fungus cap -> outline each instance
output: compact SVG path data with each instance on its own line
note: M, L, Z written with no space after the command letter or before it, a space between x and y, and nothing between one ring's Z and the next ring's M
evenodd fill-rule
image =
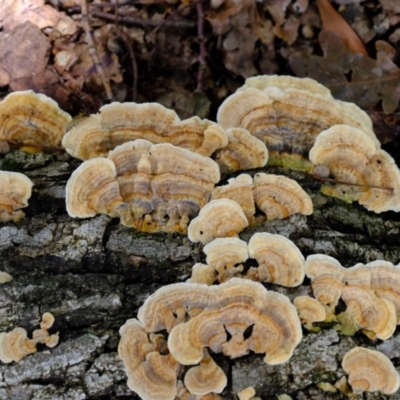
M32 189L33 183L28 177L21 173L4 171L0 171L0 222L12 221L17 222L26 215L18 209L28 206L28 199L30 198Z
M253 194L255 202L258 208L266 214L268 220L279 219L284 219L296 213L300 213L306 215L312 214L313 210L313 205L310 198L297 182L284 176L261 173L257 173L254 177L253 190Z
M36 352L36 343L34 340L28 339L26 330L22 328L18 327L9 332L0 332L0 360L4 363L10 363L13 361L19 362L23 358L29 354Z
M365 391L375 392L373 391L380 391L387 395L395 393L400 388L400 377L389 358L380 352L360 347L355 347L345 354L342 363L343 368L349 376L349 382L355 393L362 393Z
M57 103L52 99L42 94L35 93L31 90L10 93L4 100L0 102L0 140L18 144L40 147L60 147L67 125L72 119L70 115L60 109Z
M205 245L203 251L207 256L206 260L207 264L214 268L218 274L218 282L224 282L242 271L243 266L237 265L245 262L249 256L247 243L235 237L230 237L228 238L218 238Z
M295 298L293 303L297 310L300 319L303 324L305 324L306 328L310 329L313 322L317 322L324 321L326 317L325 307L315 299L308 296L299 296Z
M256 259L259 266L250 268L246 276L251 279L265 282L269 282L288 287L294 287L299 285L303 282L305 273L304 268L305 259L301 252L293 242L281 235L273 234L264 232L254 234L249 241L248 248L250 258Z
M228 237L235 237L245 228L249 225L248 221L242 209L235 201L227 199L211 200L206 206L202 208L198 216L189 223L188 234L189 239L193 242L199 242L206 244L217 238Z
M185 375L184 382L186 387L192 395L203 396L212 393L221 393L227 384L227 377L223 371L210 356L206 350L204 350L204 355L199 365L189 369Z
M250 175L246 174L242 174L234 178L228 179L228 184L221 186L215 187L212 193L211 198L212 200L216 200L226 198L237 202L241 207L249 222L253 222L255 211L255 205L252 190L253 183L253 179Z

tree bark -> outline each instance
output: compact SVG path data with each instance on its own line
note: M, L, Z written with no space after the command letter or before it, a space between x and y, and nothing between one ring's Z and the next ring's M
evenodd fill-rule
M25 328L30 334L37 329L43 312L51 312L56 318L51 333L60 331L60 344L52 350L38 345L38 351L17 363L0 365L0 399L138 399L136 395L128 389L123 365L117 354L120 327L127 319L135 317L144 300L158 288L167 284L184 281L190 276L192 265L205 259L200 246L190 242L186 236L166 233L144 234L119 225L118 221L102 215L82 220L70 218L65 211L65 184L71 172L79 163L66 155L31 154L15 151L0 158L0 169L17 169L28 175L36 184L24 219L17 223L7 223L0 226L0 269L11 274L14 280L0 286L0 331L9 331L17 326ZM304 255L323 253L335 257L346 267L379 259L396 263L400 260L399 215L394 213L374 214L355 204L351 205L319 193L320 183L306 174L269 167L268 172L284 174L297 180L313 199L314 213L310 216L295 215L285 220L266 222L261 226L245 230L240 236L247 242L253 233L264 231L281 234L294 241ZM290 361L282 365L270 366L263 362L263 356L253 354L233 361L217 354L215 359L228 375L228 385L221 397L232 400L236 392L253 385L258 396L266 400L285 393L295 399L344 399L343 393L325 391L345 374L340 364L344 353L356 345L379 349L393 360L400 356L400 336L397 331L390 340L373 342L363 335L344 336L334 329L334 324L322 323L320 333L304 332L304 337ZM290 289L266 284L268 290L276 290L290 297L311 293L310 282L306 280L299 288ZM365 394L366 399L389 398L380 394ZM390 399L400 399L397 393Z

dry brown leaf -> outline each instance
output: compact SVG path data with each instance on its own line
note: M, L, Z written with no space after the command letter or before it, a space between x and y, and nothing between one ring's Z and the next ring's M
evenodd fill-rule
M308 55L295 55L289 58L289 64L296 75L302 77L310 77L327 86L335 97L344 101L353 102L362 108L369 108L374 106L381 100L383 111L387 114L394 112L398 105L400 97L400 68L391 60L392 53L387 51L387 46L378 43L376 61L362 54L350 51L339 36L329 31L322 31L319 36L319 40L324 56Z
M344 18L336 11L328 0L317 0L317 4L319 9L324 29L335 33L341 37L346 44L352 51L364 54L365 56L369 56L361 40L356 33Z

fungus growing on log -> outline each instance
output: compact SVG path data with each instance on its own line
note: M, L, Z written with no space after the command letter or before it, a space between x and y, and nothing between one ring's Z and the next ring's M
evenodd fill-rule
M325 255L316 254L308 256L305 263L305 273L307 277L311 279L311 284L314 296L319 302L325 306L328 315L332 315L340 298L343 286L343 280L347 271L335 258Z
M332 195L350 202L357 201L371 211L378 213L389 210L400 211L400 171L391 157L384 151L376 148L374 141L361 130L346 125L335 125L319 134L309 154L310 161L315 165L327 167L336 182L334 187L326 186L322 190L327 194Z
M126 373L128 377L128 384L129 388L138 394L143 400L174 400L177 392L177 380L179 364L176 361L170 354L160 354L160 350L155 343L150 340L148 335L143 326L136 319L129 319L120 329L121 339L118 348L118 353L124 363Z
M204 350L204 355L198 366L190 368L185 375L184 379L184 383L189 392L194 395L203 396L212 393L221 393L227 384L227 377L223 371L210 356L206 350Z
M103 158L94 158L83 163L73 172L66 186L66 206L68 214L72 217L76 217L83 218L92 217L99 213L115 217L120 217L123 225L131 226L128 204L124 203L120 195L118 183L116 177L116 170L114 164L110 160Z
M294 299L293 303L297 311L302 324L304 324L306 329L311 330L316 329L311 325L315 322L325 321L326 316L325 307L315 299L308 296L299 296Z
M227 199L211 200L206 206L202 208L198 216L189 223L188 234L189 239L193 242L201 242L202 244L206 244L217 238L230 237L237 237L240 232L249 225L249 223L242 209L239 204L232 200Z
M171 331L168 340L168 348L177 361L184 365L193 365L199 363L203 356L203 349L208 346L215 352L221 352L232 357L238 357L247 353L251 350L257 353L265 353L264 362L273 365L283 363L289 359L302 336L301 327L295 308L286 297L278 293L266 291L261 284L237 278L232 279L216 287L207 287L209 298L207 307L187 322L176 325ZM248 338L244 339L244 331L252 325L252 333ZM232 336L229 342L225 330Z
M304 256L293 242L281 235L272 234L264 232L254 234L251 238L248 245L249 256L257 261L259 267L251 267L245 276L250 279L262 282L268 282L288 287L294 287L299 285L303 282L305 273L304 270Z
M63 144L69 153L84 160L96 154L106 156L110 150L121 144L137 139L145 139L150 141L154 144L163 143L169 143L187 149L205 156L210 156L218 149L224 147L228 144L228 138L224 130L217 124L208 120L202 120L196 116L182 121L175 112L157 103L145 103L141 104L131 103L112 103L102 107L99 113L77 122L65 136ZM86 127L92 127L92 133L85 133ZM85 140L80 139L81 135L85 136Z
M129 204L130 210L133 217L133 226L140 230L153 231L157 230L178 231L186 233L188 223L208 201L215 184L220 180L219 168L215 161L209 158L182 148L165 143L153 145L148 140L138 139L116 147L109 155L109 159L116 165L117 179L120 189L120 193L125 203Z
M0 102L0 141L3 141L21 146L30 146L38 148L52 147L61 148L61 141L65 133L67 125L72 119L69 114L61 110L56 102L43 94L37 94L30 90L10 93L4 100Z
M251 224L254 220L254 215L256 211L255 206L254 199L252 191L253 183L253 179L250 175L246 174L242 174L234 178L230 178L227 185L219 186L215 187L212 193L211 198L212 200L216 200L224 198L232 200L238 203L241 207L246 217Z
M242 128L231 128L226 131L229 140L228 145L216 151L214 158L219 165L222 173L231 173L237 171L258 168L265 166L268 160L268 152L267 148L263 142L255 137L248 131Z
M342 367L349 376L348 380L354 392L358 394L368 391L371 392L380 391L387 395L395 393L400 388L400 377L389 358L380 352L360 347L355 347L346 353L342 361Z
M372 124L368 116L355 105L335 100L326 88L311 79L305 79L283 76L261 76L248 79L243 87L224 101L218 110L217 121L226 129L234 127L238 127L246 129L266 144L270 154L270 164L289 166L295 169L307 170L311 167L307 161L307 155L319 133L333 125L340 124L346 124L364 130L379 149L379 143L372 130Z
M31 196L31 191L33 183L28 177L20 173L4 171L0 171L0 223L11 221L17 222L22 219L25 215L20 209L28 206L28 200Z
M390 338L393 334L397 324L396 310L393 304L388 300L376 297L372 290L363 288L355 285L344 285L342 288L341 297L347 306L345 311L337 316L341 324L341 330L343 334L352 335L361 328L373 332L372 338L376 337L383 340Z
M203 251L207 256L206 260L207 264L213 268L217 273L218 282L224 282L241 273L243 269L243 263L247 260L249 256L247 243L235 237L230 237L228 238L218 238L205 245Z
M258 208L266 214L267 220L280 219L286 218L296 213L300 213L306 215L312 214L313 210L313 205L310 198L297 182L284 176L261 173L257 173L254 177L253 190L253 194L255 202Z
M4 363L10 363L14 361L18 362L23 358L29 354L36 352L36 341L28 338L26 330L22 328L18 327L9 332L0 332L0 360Z

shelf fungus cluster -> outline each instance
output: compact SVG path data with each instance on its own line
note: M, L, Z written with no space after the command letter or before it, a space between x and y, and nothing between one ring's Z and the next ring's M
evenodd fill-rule
M181 120L173 110L168 109L157 103L112 103L101 108L99 113L81 119L73 123L63 139L63 145L69 154L82 160L86 160L96 157L107 157L108 153L116 147L130 141L141 139L148 140L154 144L167 143L192 151L207 157L214 155L223 172L229 172L265 166L268 160L268 152L264 143L257 139L244 129L231 129L226 131L217 123L197 117Z
M380 391L387 395L395 393L400 388L400 378L399 374L388 357L378 351L371 350L361 347L355 347L346 353L342 361L342 367L349 376L348 380L355 394L360 394L366 391L371 392Z
M270 155L270 164L281 165L300 170L313 170L307 158L308 153L320 132L338 124L344 124L363 130L378 147L379 143L372 130L372 122L365 112L352 103L344 103L333 98L329 90L312 79L286 76L265 75L247 79L244 85L225 100L218 110L217 121L225 129L236 127L244 128L267 145Z
M362 130L347 125L336 125L320 133L317 137L314 145L309 154L310 162L319 167L325 167L334 180L335 186L327 185L323 187L323 192L340 198L350 202L357 201L371 211L378 213L390 210L400 212L400 171L392 157L380 148L373 139Z
M205 206L215 185L220 180L220 172L217 164L212 159L169 144L160 144L154 145L148 141L140 139L117 146L106 158L95 158L85 161L71 176L67 184L66 193L67 210L70 216L84 218L100 213L121 218L122 225L135 227L143 231L168 230L186 232L188 222Z
M4 363L18 362L24 357L37 351L36 346L39 343L45 344L46 346L51 348L57 346L59 338L58 334L50 335L48 331L52 326L54 322L54 318L52 314L48 313L44 313L42 317L42 321L40 325L40 329L34 330L32 334L32 339L28 338L26 329L18 327L9 332L0 332L0 360Z
M42 94L38 94L28 90L9 94L4 100L0 102L0 148L5 152L10 151L10 146L17 146L27 150L31 150L47 148L54 148L61 149L61 142L66 130L68 124L72 119L69 114L61 110L56 102L50 98Z
M193 283L181 283L164 286L147 299L138 312L138 320L134 319L128 320L120 329L121 339L118 350L120 356L123 360L128 378L128 386L145 400L171 400L175 398L178 388L182 383L177 381L183 366L192 366L185 373L183 384L192 395L206 395L210 393L221 393L227 384L227 378L224 371L213 361L212 354L221 353L232 358L240 357L251 352L265 354L264 361L269 364L274 365L286 362L291 356L302 337L301 325L295 308L284 295L266 290L260 283L235 278L218 286L209 286ZM164 330L168 333L168 337L158 333Z
M0 223L5 222L12 221L16 222L20 220L25 216L24 212L20 209L28 206L28 200L31 196L31 192L33 183L28 177L20 173L3 171L0 171Z
M376 261L366 264L358 264L350 268L343 268L335 258L324 255L312 255L307 258L305 265L305 273L311 280L314 297L325 306L328 315L332 319L337 319L340 323L342 333L351 335L361 329L370 339L378 338L384 340L391 337L400 321L400 291L399 287L400 273L400 267L385 261ZM340 298L346 305L346 311L335 316L335 308L338 304Z
M251 238L248 244L244 241L236 237L218 238L208 243L203 250L206 255L206 264L198 263L194 265L189 282L211 285L215 282L224 282L234 277L239 277L255 281L272 283L287 287L297 287L303 282L305 274L304 269L305 260L300 251L293 242L281 235L266 233L256 233ZM254 259L258 265L249 268L244 272L244 263L250 259Z

